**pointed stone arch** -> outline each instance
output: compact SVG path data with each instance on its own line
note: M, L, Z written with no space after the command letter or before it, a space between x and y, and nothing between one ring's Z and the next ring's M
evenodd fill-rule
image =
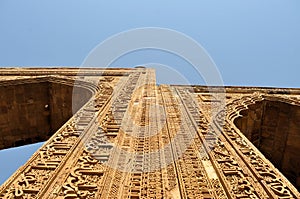
M56 75L46 76L25 77L17 79L9 79L4 81L0 81L0 137L0 149L13 147L45 141L52 135L65 123L71 118L73 114L83 106L92 96L95 89L91 83L80 81L75 81L72 79L67 77ZM73 94L74 88L80 96L74 97Z
M239 111L240 116L234 119L234 123L249 140L268 160L286 176L291 183L299 189L300 187L300 159L299 155L300 147L299 142L300 144L300 106L299 102L284 98L266 95L263 100L254 102L254 103L248 105L247 108Z

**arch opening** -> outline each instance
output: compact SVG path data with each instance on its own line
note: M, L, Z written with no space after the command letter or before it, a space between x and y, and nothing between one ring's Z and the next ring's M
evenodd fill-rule
M300 149L300 108L299 106L279 101L264 100L248 106L248 109L240 112L241 117L235 118L234 123L240 130L257 148L267 159L271 161L276 168L280 170L293 185L300 191L300 157L299 153Z
M46 81L35 81L24 83L12 83L9 85L0 85L0 149L15 147L45 141L51 137L65 122L73 116L73 113L80 109L92 96L92 92L87 89L59 82L44 80ZM79 89L80 97L73 98L73 89Z

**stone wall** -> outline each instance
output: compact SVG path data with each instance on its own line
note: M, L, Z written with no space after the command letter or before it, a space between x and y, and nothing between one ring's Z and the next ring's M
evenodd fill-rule
M91 97L91 93L87 90L82 88L75 88L80 92L80 97L76 97L72 99L73 87L68 85L50 82L44 82L20 84L5 86L0 86L0 149L23 145L47 140L51 135L55 132Z
M300 107L279 101L272 101L267 100L248 106L249 109L241 112L242 117L236 118L235 123L241 131L274 165L277 168L299 189L300 187L300 160L299 156L300 146L300 125L299 127L300 119Z

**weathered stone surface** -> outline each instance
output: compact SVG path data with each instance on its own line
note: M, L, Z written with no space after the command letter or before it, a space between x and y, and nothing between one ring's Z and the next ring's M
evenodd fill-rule
M277 168L298 188L300 188L300 184L297 184L297 180L300 176L300 158L299 154L300 148L300 134L299 117L300 107L286 102L280 102L278 99L274 98L271 100L264 100L248 107L250 108L240 113L244 116L239 118L235 122L240 129L244 134L274 165Z
M0 123L1 129L0 134L2 141L0 144L0 149L28 144L46 140L62 126L72 115L72 104L78 104L73 111L77 110L91 97L92 93L82 88L75 88L79 90L82 95L80 102L72 102L72 99L73 89L72 81L67 83L68 84L53 81L47 78L34 79L19 81L4 81L0 82Z
M0 149L44 140L48 140L25 164L0 187L0 198L222 198L300 198L300 194L295 187L300 188L300 126L300 89L287 89L248 87L214 87L178 85L156 85L154 70L145 68L125 69L113 69L39 68L31 69L0 69ZM217 108L224 102L223 110Z

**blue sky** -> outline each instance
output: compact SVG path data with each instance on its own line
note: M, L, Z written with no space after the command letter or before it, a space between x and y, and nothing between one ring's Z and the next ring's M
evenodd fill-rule
M106 1L92 0L86 1L64 0L38 1L28 0L24 1L2 0L0 4L0 66L80 66L84 59L92 49L107 38L120 32L135 28L148 27L159 27L172 29L183 33L195 40L204 47L216 64L226 85L243 85L285 87L299 87L300 83L299 73L300 69L300 14L299 10L300 2L296 0L230 0L222 1L210 0L204 1L198 0L185 2L181 1L140 1L135 0L127 1ZM113 65L123 67L130 67L145 63L158 63L172 67L187 78L193 75L192 71L186 70L186 63L177 57L168 54L155 51L145 51L143 52L134 52L117 60ZM0 150L0 183L16 168L24 161L12 158L18 155L26 160L26 148L29 155L36 149L33 145L31 149L25 147L18 151L9 153ZM165 75L159 75L159 81L166 84L169 80L164 82ZM201 79L190 79L192 83L204 83ZM178 83L174 79L169 83Z

